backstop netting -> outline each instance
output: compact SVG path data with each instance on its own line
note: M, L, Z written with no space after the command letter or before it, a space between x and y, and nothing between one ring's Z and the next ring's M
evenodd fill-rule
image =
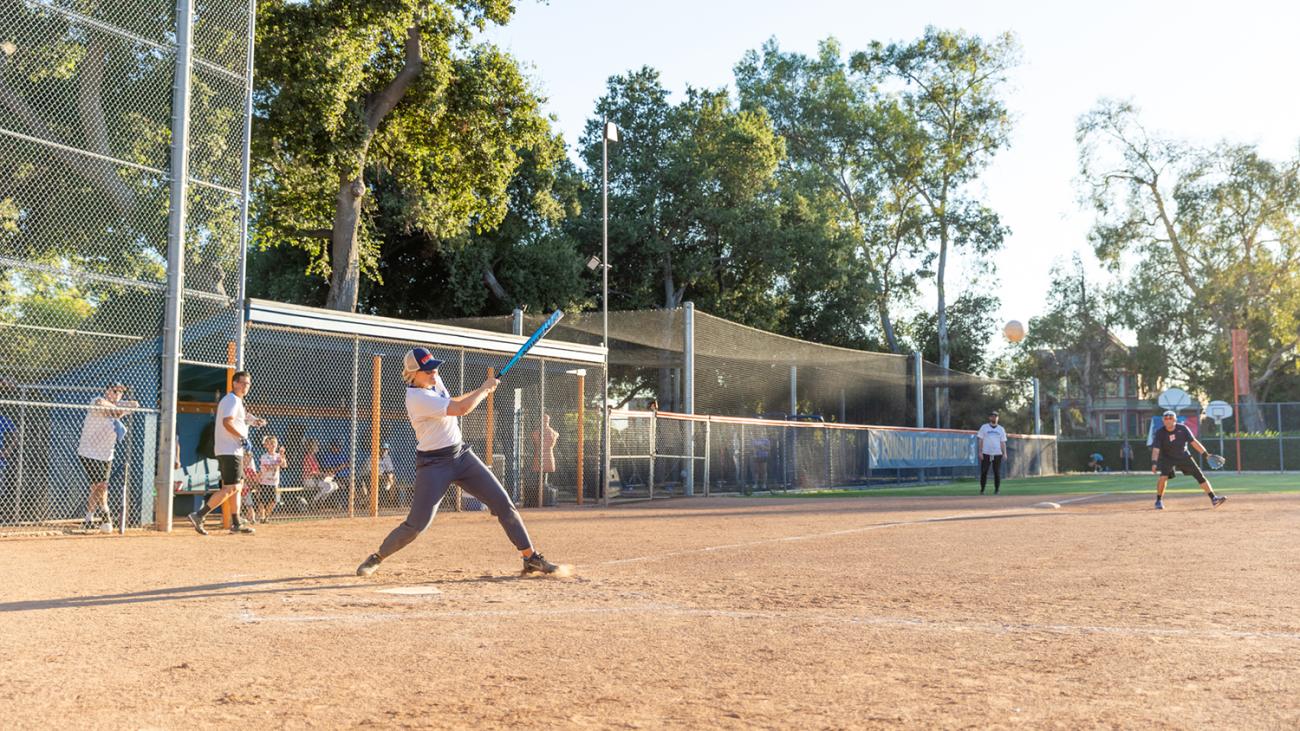
M833 347L766 332L687 308L609 313L611 401L617 406L644 406L653 400L662 411L736 417L803 420L850 424L966 429L977 429L994 409L1009 432L1033 432L1032 387L1028 382L986 378L921 361L919 390L916 357ZM548 337L599 345L603 329L601 312L568 315ZM443 322L492 331L529 333L544 321L544 315L524 314L517 319L511 316L450 319ZM688 373L687 360L694 362Z

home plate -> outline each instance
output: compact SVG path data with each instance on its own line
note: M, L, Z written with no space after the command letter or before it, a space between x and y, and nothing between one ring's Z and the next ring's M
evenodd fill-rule
M1033 508L1044 509L1058 509L1061 507L1060 504L1053 502L1040 502L1032 506Z
M398 587L376 590L380 593L403 595L433 595L441 593L440 589L432 586L408 586L406 587Z

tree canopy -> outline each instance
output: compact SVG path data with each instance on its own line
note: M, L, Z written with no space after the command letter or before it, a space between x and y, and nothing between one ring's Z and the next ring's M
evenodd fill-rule
M1104 101L1079 120L1080 165L1085 195L1097 218L1090 238L1098 257L1116 272L1126 272L1120 303L1125 324L1137 333L1140 348L1149 356L1141 366L1155 377L1172 379L1215 398L1231 397L1230 332L1241 328L1249 334L1250 390L1242 395L1243 415L1250 431L1262 430L1263 420L1254 404L1280 393L1295 393L1297 351L1300 337L1300 156L1280 162L1264 159L1253 146L1225 142L1208 149L1151 134L1142 126L1137 109L1128 102Z

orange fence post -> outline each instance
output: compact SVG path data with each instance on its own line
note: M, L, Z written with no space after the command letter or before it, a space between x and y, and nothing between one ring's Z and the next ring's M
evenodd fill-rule
M241 495L237 492L225 501L221 506L222 514L222 523L223 529L230 529L235 514L239 509ZM235 341L228 341L227 361L230 366L226 372L226 394L232 390L236 359L236 345ZM224 428L222 424L215 424L213 428L218 429ZM240 474L242 479L243 470L241 463ZM225 486L219 486L220 489Z
M491 469L493 465L494 433L494 393L488 393L486 407L486 440L485 447L486 451L485 460L487 466ZM490 380L494 375L494 369L490 367L487 370L487 376Z
M376 517L378 510L379 472L379 459L381 440L380 424L381 408L381 369L382 358L381 354L374 354L373 359L372 382L371 475L370 484L370 517Z
M576 486L576 499L579 506L583 505L584 451L584 425L585 403L584 399L585 391L585 372L578 374L577 379L578 386L577 413L577 435L576 458L577 463Z

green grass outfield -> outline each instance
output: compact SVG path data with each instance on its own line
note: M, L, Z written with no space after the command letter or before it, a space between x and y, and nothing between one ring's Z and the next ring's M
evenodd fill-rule
M1054 495L1080 493L1154 493L1156 478L1151 473L1100 473L1027 478L1003 479L1002 493L1014 495ZM753 497L804 497L808 498L865 496L967 496L978 493L978 479L958 479L945 484L910 487L778 492L773 495L766 492L756 492ZM1239 474L1227 471L1206 473L1216 492L1230 494L1256 493L1300 492L1300 474L1266 473L1251 473ZM1166 493L1200 492L1198 485L1190 478L1181 474L1167 483ZM992 491L991 478L987 490Z

